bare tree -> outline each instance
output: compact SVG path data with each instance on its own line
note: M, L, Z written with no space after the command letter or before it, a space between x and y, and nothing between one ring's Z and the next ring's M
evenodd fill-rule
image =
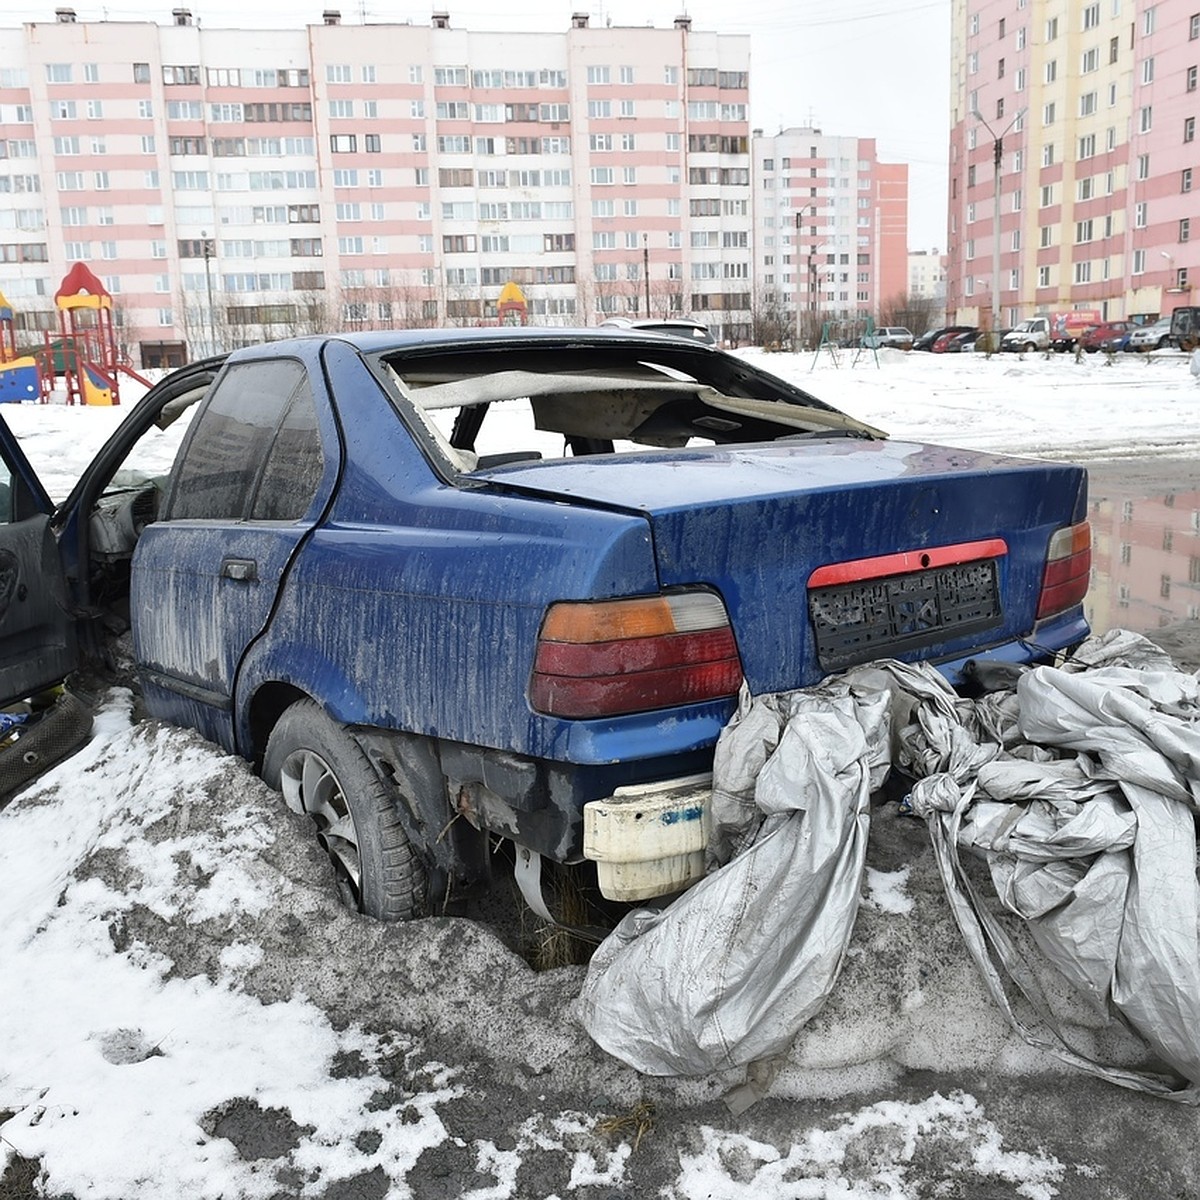
M662 277L656 278L652 275L650 284L651 302L651 311L648 315L665 319L683 315L683 291L681 281Z
M933 319L940 309L939 301L932 297L908 293L891 297L881 302L879 324L884 325L900 326L908 328L915 336L925 332L931 327Z
M750 336L753 342L769 350L789 350L796 347L796 331L793 313L788 309L783 297L775 288L765 287L754 296L752 304Z

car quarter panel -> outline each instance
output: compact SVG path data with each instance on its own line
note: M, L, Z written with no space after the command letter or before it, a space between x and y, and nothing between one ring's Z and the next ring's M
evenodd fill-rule
M534 714L526 697L537 634L548 605L555 600L655 594L659 589L650 528L644 515L560 497L531 497L476 480L457 487L439 477L390 400L353 350L334 346L326 359L345 449L342 477L326 519L313 531L287 573L269 629L247 652L238 679L239 742L249 746L249 704L262 684L283 681L316 697L343 723L394 728L565 761L606 762L710 746L730 712L728 702L601 721L567 722Z

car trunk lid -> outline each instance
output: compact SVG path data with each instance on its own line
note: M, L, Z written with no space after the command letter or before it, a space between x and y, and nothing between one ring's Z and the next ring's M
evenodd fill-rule
M880 656L948 658L1027 635L1033 630L1049 539L1055 531L1083 517L1085 475L1081 468L911 443L846 438L545 461L475 473L490 484L565 501L640 513L652 527L659 580L664 589L702 585L717 590L729 611L748 683L754 693L802 687L832 670Z

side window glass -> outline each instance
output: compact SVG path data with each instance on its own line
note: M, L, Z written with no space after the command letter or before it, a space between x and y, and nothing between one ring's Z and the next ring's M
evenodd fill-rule
M308 510L323 474L324 463L313 397L305 376L293 394L286 414L272 445L261 478L250 519L268 521L297 521Z
M190 432L174 471L171 502L164 519L242 519L250 509L254 486L289 401L305 377L304 367L295 361L284 359L238 365L228 370Z

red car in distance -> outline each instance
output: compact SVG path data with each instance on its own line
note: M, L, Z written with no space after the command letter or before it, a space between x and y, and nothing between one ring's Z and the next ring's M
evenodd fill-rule
M1080 338L1080 344L1085 351L1092 353L1102 350L1108 351L1117 349L1117 344L1124 339L1133 327L1128 321L1116 321L1099 325L1090 330Z

